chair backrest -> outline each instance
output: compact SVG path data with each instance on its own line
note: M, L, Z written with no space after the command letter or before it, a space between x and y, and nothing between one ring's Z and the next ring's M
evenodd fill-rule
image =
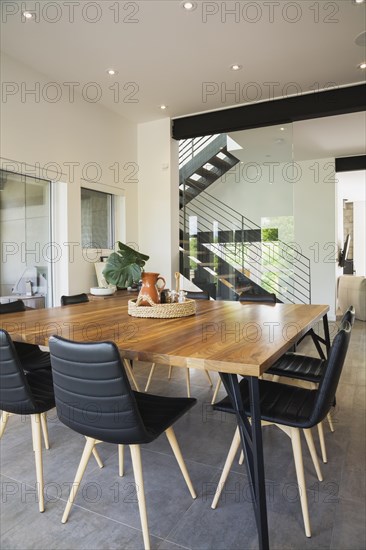
M349 322L345 321L341 326L332 343L328 358L324 366L323 375L318 388L316 400L312 415L312 425L315 425L325 418L331 407L334 402L335 395L345 360L349 344L352 328Z
M73 342L53 335L49 341L54 388L57 412L60 421L78 433L107 442L126 444L135 444L147 442L146 431L135 401L127 376L123 367L118 349L114 343L110 342L83 343Z
M263 304L269 303L273 304L277 302L276 296L274 293L268 294L255 294L243 293L238 297L238 301L242 302L246 302L265 303Z
M0 376L0 409L11 413L20 414L32 414L36 412L36 405L31 391L28 384L22 367L10 336L7 331L0 329L0 355L1 359Z
M17 300L15 301L3 304L0 304L0 314L14 313L19 312L25 311L26 309L24 302L21 300Z
M61 305L63 306L81 303L89 302L88 294L84 293L80 293L82 294L72 295L69 296L65 295L61 296Z
M208 291L187 291L187 298L197 300L197 299L210 300L210 295Z
M355 308L352 306L350 306L346 312L344 314L341 320L340 326L342 326L347 320L350 324L352 328L353 325L355 320Z

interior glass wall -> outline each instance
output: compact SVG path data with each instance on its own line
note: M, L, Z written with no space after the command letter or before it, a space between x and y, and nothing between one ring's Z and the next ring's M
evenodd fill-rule
M221 299L236 299L241 292L257 293L266 292L275 293L278 299L285 302L298 301L308 303L310 299L309 263L298 254L294 240L294 186L298 180L297 166L293 158L293 124L286 124L180 141L180 215L181 269L185 276L202 289L209 290L211 296Z

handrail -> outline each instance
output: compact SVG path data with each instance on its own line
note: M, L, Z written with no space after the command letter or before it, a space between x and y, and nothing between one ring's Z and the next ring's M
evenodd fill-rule
M190 180L189 187L197 189L198 193L186 202L183 198L183 208L180 212L180 220L181 230L186 234L188 225L188 217L193 215L197 217L197 233L214 233L214 223L217 224L217 231L229 233L228 239L233 239L227 242L214 242L210 236L207 242L199 241L209 252L219 258L238 274L234 276L242 283L246 279L257 285L262 286L274 292L281 299L311 303L310 259L292 246L280 240L271 241L271 246L266 247L264 241L244 240L245 231L262 231L261 226L201 188ZM205 149L208 144L221 136L217 134L183 141L184 145L180 146L179 157L180 168L200 152ZM180 175L180 181L187 177L185 168ZM201 157L197 157L194 162L198 167ZM245 273L249 269L251 276L247 277ZM215 273L216 277L220 278L220 273ZM271 276L275 276L276 280L271 280ZM268 279L263 281L264 275Z

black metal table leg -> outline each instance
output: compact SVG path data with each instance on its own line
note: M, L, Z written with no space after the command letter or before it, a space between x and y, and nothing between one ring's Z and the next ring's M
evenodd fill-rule
M324 331L325 343L327 351L327 357L329 357L330 345L330 340L329 327L327 314L326 313L323 317L323 325Z
M259 548L263 550L269 549L268 530L264 467L261 420L258 378L254 377L245 377L248 381L249 386L251 417L251 424L244 412L237 375L232 374L220 373L221 378L235 410L241 438L250 485L259 540Z

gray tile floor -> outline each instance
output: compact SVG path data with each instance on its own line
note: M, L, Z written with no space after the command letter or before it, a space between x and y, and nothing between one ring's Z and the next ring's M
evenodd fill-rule
M54 411L50 411L48 420L51 449L44 452L44 472L46 488L46 511L42 515L38 511L35 495L35 472L29 418L11 417L1 443L1 548L6 549L139 549L143 546L129 450L125 454L125 477L118 478L117 450L113 445L102 444L98 447L105 467L101 469L91 460L67 524L61 524L61 518L70 486L81 456L84 439L59 423ZM286 435L273 426L264 428L264 443L270 543L272 549L322 549L362 550L366 547L365 534L365 324L356 320L352 336L351 346L337 395L337 406L333 412L334 434L325 426L328 463L322 466L324 482L318 483L304 443L303 450L313 537L306 539L304 532L290 442ZM198 405L176 424L176 433L192 479L198 493L196 501L191 498L164 436L142 449L146 495L152 547L165 550L194 549L254 549L258 547L256 530L245 466L234 465L218 508L212 511L210 504L235 429L233 417L212 411L210 404L212 392L203 373L191 370L192 393L198 400ZM149 390L153 393L175 396L186 395L184 370L175 368L171 382L167 378L167 367L159 366ZM137 378L142 387L147 378L149 365L137 364L135 368ZM311 342L305 342L300 350L316 355ZM313 433L318 448L317 434Z

